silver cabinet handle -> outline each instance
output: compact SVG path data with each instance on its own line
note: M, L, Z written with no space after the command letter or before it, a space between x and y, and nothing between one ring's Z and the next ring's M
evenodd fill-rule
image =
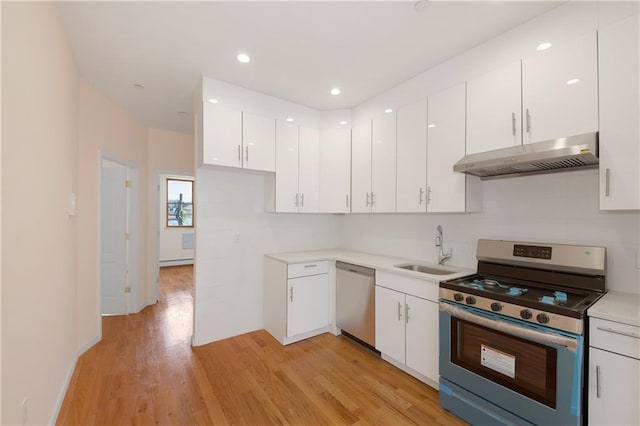
M375 196L373 192L371 192L371 206L374 206L375 204Z
M295 200L295 206L298 207L299 205L299 193L296 193Z
M346 208L349 208L349 194L346 194Z
M409 309L410 309L408 304L405 304L405 323L408 323L409 319Z
M241 151L242 153L241 145L238 145L238 161L241 161L242 157L241 159Z
M608 168L606 168L605 173L605 196L608 197L609 197L610 193L610 169Z
M515 135L516 133L516 121L515 112L512 112L512 134Z
M596 397L599 399L601 395L600 376L600 366L596 366Z
M424 191L422 187L420 187L419 192L419 205L422 205L423 199L423 197Z
M599 330L607 332L637 339L640 339L640 335L638 335L634 333L626 332L615 330L610 328L596 327Z
M529 134L530 133L531 127L531 118L530 113L528 107L526 110L526 130Z
M246 152L245 161L247 161L248 163L249 159L249 146L247 146L245 150Z
M304 193L302 193L301 196L301 207L304 207Z
M293 302L293 294L294 290L293 285L290 289L290 301Z
M427 204L429 204L431 200L431 191L432 193L430 186L427 186Z
M368 207L370 204L370 195L368 191L366 194L366 206Z
M401 321L402 315L401 311L402 307L401 303L399 301L397 304L398 320L399 321Z

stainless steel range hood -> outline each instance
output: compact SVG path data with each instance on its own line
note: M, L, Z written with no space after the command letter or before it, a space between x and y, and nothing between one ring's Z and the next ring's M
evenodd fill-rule
M598 164L598 132L589 133L500 149L481 153L466 155L453 166L454 171L474 175L482 178L499 177L519 174L540 173L558 171L562 169L592 167Z

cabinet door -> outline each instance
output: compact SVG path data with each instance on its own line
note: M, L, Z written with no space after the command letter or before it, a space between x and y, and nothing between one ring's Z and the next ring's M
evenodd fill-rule
M288 291L287 295L288 299L287 310L287 336L293 336L328 326L328 303L329 299L328 282L328 274L321 274L319 275L302 277L288 280Z
M372 158L371 203L372 211L384 213L389 212L395 212L396 202L396 111L389 113L385 113L380 115L373 120L372 131Z
M467 140L466 153L470 154L503 148L521 144L521 62L518 61L467 82Z
M529 143L597 131L598 127L597 59L597 45L595 32L580 38L535 54L523 60L522 71L522 83L524 124L523 143Z
M242 135L244 155L243 160L243 167L249 169L275 172L275 120L248 113L243 111L242 120Z
M299 211L309 213L318 212L319 184L319 129L300 127L299 132L299 162L298 177L300 198Z
M639 119L640 115L639 54L639 17L636 15L600 29L598 33L599 41L599 72L600 132L599 136L600 178L600 208L605 210L640 209L640 170L638 166L640 155L640 144Z
M398 109L397 118L397 181L396 185L397 199L396 212L426 212L427 157L427 100L422 100Z
M320 211L327 213L346 213L350 212L351 196L351 129L347 124L343 125L337 122L321 127L320 141Z
M429 114L428 141L427 156L428 212L464 212L466 208L466 174L453 172L453 165L465 155L465 84L463 83L429 97L428 102Z
M405 362L405 316L404 312L405 294L383 287L375 286L375 345L376 349L385 354L402 363Z
M275 178L276 186L276 212L297 212L299 203L298 186L298 164L299 160L298 143L298 126L287 122L277 121L276 144L276 174Z
M638 403L640 399L640 360L620 355L594 348L589 348L589 392L588 419L590 425L640 425L640 407Z
M242 112L214 105L208 102L203 102L203 163L207 164L234 167L242 167L242 159L241 155L242 143Z
M439 376L438 363L438 324L439 308L437 303L409 295L406 295L406 313L407 317L406 322L406 365L419 373L438 383Z
M365 120L354 124L352 132L352 162L351 193L352 197L351 202L351 211L355 213L371 212L371 175L372 171L371 166L371 120Z

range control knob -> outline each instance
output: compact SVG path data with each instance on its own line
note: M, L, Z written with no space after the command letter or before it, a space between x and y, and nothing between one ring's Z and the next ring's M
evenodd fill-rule
M530 310L526 309L522 310L521 309L520 314L521 318L529 320L532 316L532 314Z
M490 307L491 307L491 310L497 312L502 310L502 304L501 304L497 302L493 302Z
M536 318L539 323L545 324L549 322L549 317L548 315L544 313L539 313Z
M455 293L453 296L454 300L458 302L462 301L464 298L464 296L463 295L459 293Z
M473 305L477 302L476 301L475 297L471 296L467 296L465 300L468 305Z

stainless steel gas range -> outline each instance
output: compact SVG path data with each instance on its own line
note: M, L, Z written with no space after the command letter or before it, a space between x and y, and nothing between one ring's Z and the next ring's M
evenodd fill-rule
M583 398L587 309L605 293L606 248L491 240L479 240L477 250L478 274L440 283L440 402L443 407L473 424L579 425L584 422Z

